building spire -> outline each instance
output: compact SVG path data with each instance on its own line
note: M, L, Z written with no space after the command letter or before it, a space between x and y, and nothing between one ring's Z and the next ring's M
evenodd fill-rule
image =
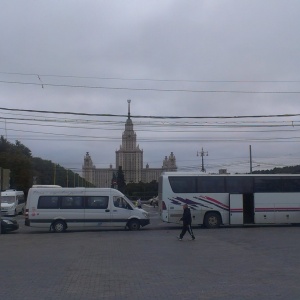
M130 119L130 104L131 100L129 99L127 100L128 104L128 119Z

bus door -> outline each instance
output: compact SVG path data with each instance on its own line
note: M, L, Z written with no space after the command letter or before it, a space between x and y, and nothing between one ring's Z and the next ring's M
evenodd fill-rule
M243 194L230 194L230 224L233 225L240 225L244 223L243 212Z
M248 194L243 194L243 210L244 224L254 224L254 194L252 193L246 193Z

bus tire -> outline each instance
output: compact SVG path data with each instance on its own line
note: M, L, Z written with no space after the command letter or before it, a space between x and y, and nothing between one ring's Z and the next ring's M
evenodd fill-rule
M54 232L59 233L61 233L65 231L67 227L65 222L61 220L57 220L59 221L55 221L52 225L52 229L53 227Z
M221 218L219 214L220 213L214 212L208 212L205 216L204 223L205 227L209 229L219 228L221 224Z
M133 231L141 229L140 228L140 222L136 219L132 219L134 220L129 221L128 226L129 230Z

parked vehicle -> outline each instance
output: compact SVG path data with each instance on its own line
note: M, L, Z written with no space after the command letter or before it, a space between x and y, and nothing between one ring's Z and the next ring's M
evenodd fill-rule
M18 229L19 228L19 224L18 223L15 219L3 216L1 218L1 234L6 233L10 231L14 231Z
M158 206L158 196L156 197L154 197L149 200L150 201L150 205L155 207Z
M117 190L108 188L73 188L51 187L34 187L29 190L26 207L25 218L25 226L49 228L57 232L62 232L69 228L82 229L103 228L115 226L119 226L133 230L138 230L141 226L145 226L150 223L149 214L142 209L136 208L132 202L124 195Z
M187 203L191 209L193 224L203 225L208 228L218 228L221 224L228 225L271 224L300 224L300 175L285 174L257 174L215 175L204 175L197 173L165 172L159 179L159 210L162 221L170 223L178 223L182 214L182 206Z
M25 199L23 191L10 190L6 190L6 191L1 192L1 211L2 215L13 216L18 215L16 214L24 213L25 207Z

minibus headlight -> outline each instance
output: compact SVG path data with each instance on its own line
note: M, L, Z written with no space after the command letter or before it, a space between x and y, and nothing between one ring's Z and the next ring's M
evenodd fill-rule
M149 214L147 212L143 212L143 214L145 218L149 218Z

